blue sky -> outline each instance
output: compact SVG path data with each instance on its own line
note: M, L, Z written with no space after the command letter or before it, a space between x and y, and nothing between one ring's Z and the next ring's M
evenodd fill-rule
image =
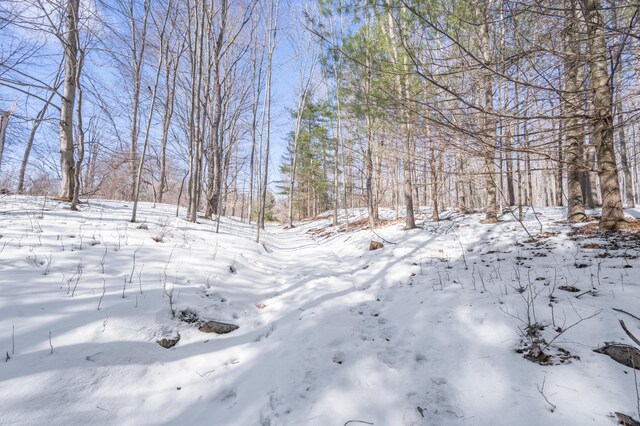
M302 31L292 14L304 4L295 0L281 0L280 9L278 42L274 57L274 66L272 80L272 115L270 169L270 181L279 179L279 166L286 147L288 133L292 130L293 122L289 110L296 105L296 87L298 80L299 65L294 57L293 40L299 41L304 38L295 32ZM27 70L45 81L51 80L51 73L60 57L58 42L52 36L46 37L44 33L39 36L43 42L43 48L51 54L39 57ZM7 141L9 148L3 161L5 165L19 161L31 124L27 121L16 119ZM94 51L88 59L85 75L89 78L94 75L101 84L115 85L121 84L113 74L113 69L104 66L109 62L108 54ZM17 99L19 104L15 112L24 117L34 117L42 105L42 101L33 99L27 103L25 95L0 87L0 110L6 109ZM51 122L42 126L36 140L36 147L45 158L57 152L57 110L49 108ZM120 133L126 137L129 124L125 113L118 123ZM19 28L13 33L18 39L36 34ZM7 48L8 31L3 30L0 41ZM91 99L86 99L86 114L91 116ZM46 98L46 91L32 89L33 93ZM146 112L143 112L142 122L146 121ZM50 166L55 167L57 161L51 161ZM59 99L55 99L54 103L59 106ZM112 94L117 97L117 92Z

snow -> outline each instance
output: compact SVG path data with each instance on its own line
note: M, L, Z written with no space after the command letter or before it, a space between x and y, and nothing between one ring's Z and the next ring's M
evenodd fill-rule
M141 204L138 224L129 223L131 206L124 202L91 200L77 212L68 211L65 204L33 197L7 196L0 199L0 355L11 359L0 363L0 424L91 424L342 425L464 425L615 424L612 413L619 411L638 418L635 371L592 351L606 341L630 342L617 322L621 318L637 336L640 321L611 309L615 307L639 315L640 271L638 238L617 239L572 235L575 229L562 221L563 209L547 208L528 211L522 226L508 214L496 225L479 225L480 216L446 212L441 223L430 222L428 211L418 217L421 228L404 232L393 211L380 212L391 221L374 232L354 227L346 233L332 227L329 216L286 230L271 224L257 245L254 228L233 218L223 218L217 234L215 222L201 220L196 225L175 217L175 206ZM546 328L541 332L547 343L557 336L557 326L565 329L547 351L558 356L559 347L580 358L556 365L539 365L518 354L528 313ZM224 335L206 334L179 318L184 310L201 318L237 324L240 329ZM171 349L162 348L155 341L179 333L180 341ZM385 248L369 252L369 242L385 240ZM561 284L579 287L580 294L558 290ZM548 235L531 240L524 227L535 237L541 229Z

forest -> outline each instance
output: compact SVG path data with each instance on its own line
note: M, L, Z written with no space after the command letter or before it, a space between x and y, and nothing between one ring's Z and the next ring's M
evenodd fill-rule
M205 216L230 215L263 224L265 215L288 223L332 209L335 224L340 209L367 206L372 227L382 206L404 211L406 229L414 228L416 206L432 206L434 220L448 206L463 211L482 211L490 223L505 209L535 205L568 207L567 220L582 221L585 209L602 206L601 228L616 229L623 220L622 208L632 206L638 195L638 82L640 41L637 3L630 1L511 2L507 1L330 1L282 3L278 1L100 1L6 0L1 7L0 98L2 113L0 152L2 188L12 193L56 196L75 205L84 197L184 204L188 220L195 221L198 208Z
M32 424L409 425L618 424L637 426L640 419L640 274L640 2L632 0L0 0L0 395L0 424Z

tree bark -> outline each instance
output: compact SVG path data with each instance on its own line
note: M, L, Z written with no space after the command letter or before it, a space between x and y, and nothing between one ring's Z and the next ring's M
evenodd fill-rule
M167 48L164 53L167 57L165 72L165 101L162 125L162 131L160 153L160 167L159 176L158 195L157 199L158 203L163 203L164 194L167 190L166 163L166 152L171 121L173 116L177 75L180 60L179 55L169 60L169 49Z
M83 49L79 49L76 74L76 85L77 101L76 105L77 129L77 134L78 138L77 143L77 154L74 169L74 187L70 210L77 210L77 205L79 204L79 200L81 188L81 182L82 164L84 159L85 147L85 133L83 125L83 114L82 110L83 102L83 91L80 79L84 63L85 53Z
M187 220L193 223L197 222L197 212L199 205L199 200L201 184L201 177L203 142L203 117L205 113L201 96L202 81L204 77L203 73L204 51L204 37L205 7L204 2L200 2L196 7L193 13L189 13L189 27L196 25L194 29L188 28L188 45L190 49L190 80L191 80L189 126L189 136L190 146ZM193 40L191 37L193 30Z
M438 183L437 162L435 150L435 144L432 138L429 142L429 162L431 178L431 195L433 207L432 218L434 222L439 222L439 210Z
M635 204L633 189L633 179L628 157L627 141L625 129L624 105L622 97L622 80L625 73L625 64L621 57L619 57L614 77L616 81L615 92L617 99L615 106L615 114L617 119L618 139L620 150L620 165L623 176L624 207L628 208L633 208ZM613 26L618 28L618 10L616 2L613 2L612 12L613 20ZM619 49L623 49L624 38L622 34L618 34L617 40L619 45Z
M483 170L485 178L486 196L485 218L482 223L494 223L498 221L496 200L497 192L497 185L495 177L495 166L494 161L496 148L495 147L496 126L493 114L493 96L492 73L488 68L491 63L491 56L489 44L489 32L486 6L481 11L481 2L477 2L475 11L476 17L479 21L479 45L482 58L484 64L487 69L483 70L481 80L484 105L484 110L482 116L482 132Z
M211 127L210 143L208 155L208 184L207 203L205 217L211 218L213 214L218 212L222 189L222 162L223 138L222 134L224 130L221 126L223 99L221 79L221 69L222 53L227 21L228 4L226 0L221 0L220 8L219 12L220 16L220 23L212 52L213 78L214 115Z
M129 5L129 21L131 40L131 54L133 78L132 84L133 84L132 100L130 138L130 155L131 185L130 200L133 201L135 197L136 180L137 152L137 144L139 133L138 124L140 97L140 90L144 60L144 54L146 46L146 40L147 20L150 8L149 0L143 0L144 11L141 35L140 36L140 47L138 50L138 35L136 29L136 22L134 12L134 1L130 0Z
M74 192L74 154L73 131L73 120L76 86L77 58L78 48L78 38L79 0L67 0L65 15L64 52L65 59L64 64L65 73L60 114L60 153L61 187L59 199L68 201L72 200Z
M511 131L511 126L507 122L505 132L505 146L506 176L507 190L508 202L510 208L516 205L515 198L514 184L513 173L513 147Z
M581 182L581 173L583 161L582 144L580 138L581 126L578 117L581 111L581 98L579 92L580 86L578 69L579 65L577 56L579 51L576 46L576 35L577 25L575 13L575 0L569 0L565 3L566 23L564 38L564 53L565 57L564 64L565 92L563 109L568 117L564 125L566 145L568 199L567 220L571 222L582 222L586 217Z
M13 105L9 110L2 114L0 114L0 168L1 168L6 138L6 133L10 119L13 113L13 112L16 105L15 101Z
M584 17L587 25L588 41L588 59L591 75L592 101L593 107L593 134L596 144L598 159L598 174L600 179L602 202L602 214L599 224L600 229L615 230L624 222L621 193L618 181L616 161L614 151L612 97L609 72L607 66L607 48L604 33L604 24L599 0L582 0Z

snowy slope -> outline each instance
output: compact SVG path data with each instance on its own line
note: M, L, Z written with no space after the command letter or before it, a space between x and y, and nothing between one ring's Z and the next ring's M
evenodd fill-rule
M617 410L638 417L636 385L633 370L591 351L606 341L629 342L618 323L619 318L638 336L640 321L610 308L614 307L639 315L640 279L637 238L597 238L581 234L562 222L560 208L528 213L524 225L535 239L510 215L495 225L478 225L480 216L450 214L439 224L426 221L422 228L406 232L394 221L373 232L366 230L339 232L325 219L304 223L290 230L269 227L261 244L255 243L254 228L233 219L223 219L219 234L211 221L191 224L175 216L175 206L142 204L139 224L129 224L130 207L123 202L92 201L71 213L63 204L38 198L12 196L0 198L0 354L11 357L0 365L0 424L91 424L340 425L461 425L616 424L611 414ZM522 332L529 321L544 325L541 336L551 344L547 351L559 365L540 365L523 358ZM224 335L206 334L179 318L183 312L198 318L236 324L240 329ZM162 348L155 340L180 334L180 341L171 349ZM384 249L368 251L371 239L385 242ZM559 290L559 286L577 286L578 294Z

